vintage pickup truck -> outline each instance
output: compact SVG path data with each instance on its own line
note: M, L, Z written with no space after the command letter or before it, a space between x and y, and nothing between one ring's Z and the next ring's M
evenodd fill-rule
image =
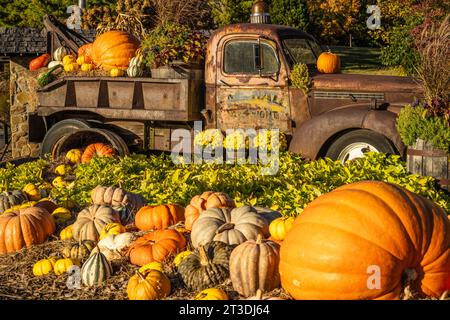
M204 128L217 128L224 131L230 128L278 128L288 136L289 150L310 159L326 156L343 161L357 157L368 151L375 151L404 155L405 149L395 127L395 120L399 109L420 94L420 90L412 78L404 77L343 74L319 74L316 70L316 61L322 49L313 36L291 27L261 23L245 23L226 26L213 32L209 39L204 69L181 76L167 78L147 77L143 78L75 77L63 77L38 90L39 106L36 112L29 116L30 132L29 141L42 143L41 154L51 153L56 156L73 147L82 147L93 141L104 141L112 145L122 154L155 150L170 151L172 147L171 134L177 128L193 129L194 121L203 121ZM291 85L289 75L295 63L305 63L309 66L312 79L312 88L307 95Z

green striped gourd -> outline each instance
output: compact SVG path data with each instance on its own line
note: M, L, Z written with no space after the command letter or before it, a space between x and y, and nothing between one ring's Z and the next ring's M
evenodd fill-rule
M93 253L83 265L81 271L81 276L83 284L90 287L96 285L100 285L111 276L113 272L112 267L110 263L105 256L105 255L100 252Z

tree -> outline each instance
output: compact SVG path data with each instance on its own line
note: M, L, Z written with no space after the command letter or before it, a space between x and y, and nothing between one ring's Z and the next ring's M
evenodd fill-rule
M306 31L309 29L309 19L307 1L305 0L272 0L270 13L272 23L290 26Z
M215 24L219 27L230 24L236 23L240 23L249 22L250 15L254 0L209 0L208 2L211 8L211 13ZM267 4L270 4L270 1L266 1Z

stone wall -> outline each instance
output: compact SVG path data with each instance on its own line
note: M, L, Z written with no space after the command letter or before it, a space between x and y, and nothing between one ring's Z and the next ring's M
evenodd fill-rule
M11 103L10 114L11 133L12 141L11 145L13 158L18 158L35 157L39 155L39 151L40 145L35 143L28 143L28 113L36 111L38 103L36 91L38 87L37 82L37 76L40 71L29 71L27 67L30 58L13 58L10 62L10 99Z

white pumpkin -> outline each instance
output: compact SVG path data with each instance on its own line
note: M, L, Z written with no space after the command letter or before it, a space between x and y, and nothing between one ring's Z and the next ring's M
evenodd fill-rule
M104 254L106 258L110 261L121 259L123 257L122 252L132 244L136 237L131 233L126 232L121 234L115 235L110 235L98 242L97 247L93 249L91 254L99 251Z
M66 48L64 47L60 47L56 49L53 54L53 57L55 61L62 61L64 57L64 56L68 55L68 52Z
M47 68L48 66L48 69L50 69L58 65L62 65L62 62L60 61L58 61L54 60L56 61L52 61L48 64Z

